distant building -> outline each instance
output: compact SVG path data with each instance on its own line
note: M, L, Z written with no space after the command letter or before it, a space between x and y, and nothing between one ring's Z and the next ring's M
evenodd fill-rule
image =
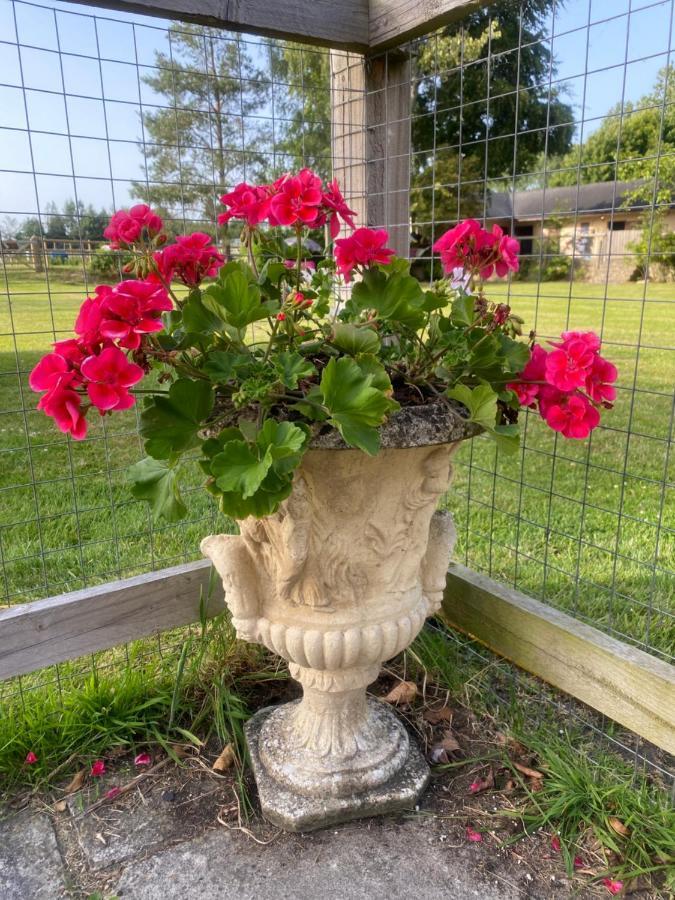
M554 253L573 258L576 268L583 268L584 276L588 281L626 281L634 271L637 263L629 246L640 239L642 218L652 208L651 197L634 198L640 182L600 182L575 186L517 191L510 193L490 192L486 221L491 224L496 222L519 238L522 256L535 260L542 254L544 258ZM675 208L670 208L665 217L665 227L675 230Z

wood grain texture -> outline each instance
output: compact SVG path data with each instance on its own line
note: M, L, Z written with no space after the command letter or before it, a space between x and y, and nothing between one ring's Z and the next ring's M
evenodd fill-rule
M487 4L491 0L370 0L369 33L369 44L371 51L381 50L400 44L441 27L460 20L473 10Z
M675 753L675 667L638 649L623 643L559 611L459 565L453 565L449 571L443 606L443 617L448 624L472 636L500 655L580 700L668 752Z
M368 0L312 0L304 3L299 0L110 0L91 2L87 0L74 0L88 6L140 13L170 19L196 23L235 31L286 39L303 43L365 51L368 43Z
M26 604L0 612L0 680L26 673L57 663L194 622L199 620L201 594L206 598L211 566L209 561L205 560ZM222 587L218 579L207 609L207 615L211 617L224 609Z

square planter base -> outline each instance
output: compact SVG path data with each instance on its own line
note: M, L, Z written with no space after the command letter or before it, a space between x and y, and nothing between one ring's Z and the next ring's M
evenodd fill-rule
M295 832L311 831L358 818L393 813L413 808L426 787L430 776L430 770L422 754L411 739L408 759L404 766L390 781L379 787L346 797L306 797L290 791L268 773L262 764L258 750L259 732L274 707L266 707L257 712L244 726L263 816L269 821L285 830Z

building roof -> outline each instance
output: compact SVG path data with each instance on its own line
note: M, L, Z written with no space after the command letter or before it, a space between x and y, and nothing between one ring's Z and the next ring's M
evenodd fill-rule
M602 182L562 187L516 191L512 193L490 192L487 218L492 219L538 220L553 215L606 214L616 211L637 211L650 207L649 199L629 200L630 195L642 182Z

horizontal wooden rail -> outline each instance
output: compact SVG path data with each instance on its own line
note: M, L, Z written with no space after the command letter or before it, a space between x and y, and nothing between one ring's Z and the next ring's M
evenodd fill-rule
M675 753L675 668L666 662L611 637L564 613L459 565L453 565L449 571L443 606L443 617L448 624L472 636L498 654L585 703L670 753Z
M506 587L457 564L449 570L442 614L447 623L474 637L500 655L596 709L670 753L675 751L675 667L617 640L553 608ZM210 562L202 561L22 605L0 612L0 680L198 621L201 596L208 600L206 616L214 616L225 608L220 585L208 595Z
M195 622L199 620L201 596L208 601L206 616L212 616L225 609L220 585L207 596L211 565L208 559L13 607L0 613L0 680L26 673L60 662Z
M308 0L192 0L80 0L73 1L91 6L144 14L231 30L364 53L375 52L402 44L411 39L457 21L491 0Z

